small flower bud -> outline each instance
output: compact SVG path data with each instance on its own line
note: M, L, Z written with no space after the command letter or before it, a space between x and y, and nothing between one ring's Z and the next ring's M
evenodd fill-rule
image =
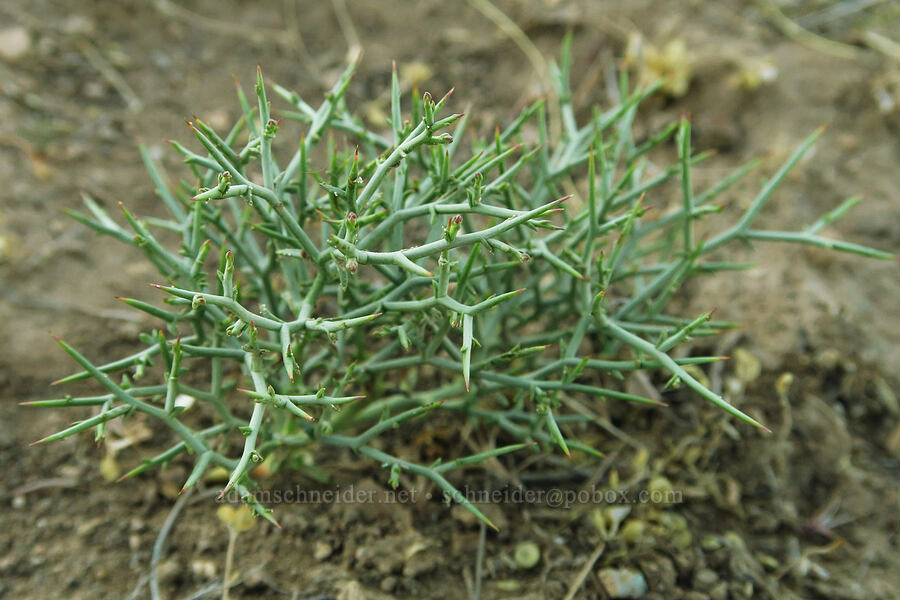
M226 171L218 174L218 182L217 189L219 193L224 194L230 187L232 179L232 174Z
M399 478L401 470L400 466L395 463L391 468L390 473L389 481L389 485L395 490L399 485Z
M483 176L481 172L476 172L473 179L473 183L466 191L469 205L474 208L476 206L480 203L484 193Z
M273 138L277 132L280 122L270 118L266 124L264 135L268 138Z
M427 127L431 128L434 123L434 119L435 105L429 92L425 92L423 96L424 122Z
M448 144L452 143L454 139L450 133L444 132L437 136L432 137L433 143L440 144Z
M461 227L462 220L463 220L461 215L456 215L449 218L448 225L442 229L446 241L451 242L455 239L458 234Z

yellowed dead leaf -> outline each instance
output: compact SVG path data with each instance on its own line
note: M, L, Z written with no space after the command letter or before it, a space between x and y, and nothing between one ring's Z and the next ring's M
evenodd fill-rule
M112 482L118 479L120 475L120 467L113 453L106 453L100 463L100 470L101 474L106 481Z
M237 508L227 505L223 505L217 511L217 516L219 520L238 533L251 529L255 523L251 509L246 505L242 505Z
M400 79L406 84L416 87L430 79L433 75L433 69L427 64L420 61L413 61L408 63L401 65L399 72Z
M744 383L752 382L760 376L762 369L762 365L758 358L744 348L737 348L733 354L735 375Z
M625 64L636 68L640 85L650 85L661 79L665 81L660 91L673 97L681 97L685 95L688 89L692 73L691 62L686 42L683 38L676 38L669 41L661 48L645 40L639 33L633 32L628 37L625 56Z

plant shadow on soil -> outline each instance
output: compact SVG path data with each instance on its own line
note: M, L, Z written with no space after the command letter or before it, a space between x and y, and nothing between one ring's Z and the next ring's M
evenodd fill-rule
M67 3L38 0L24 8L0 2L4 22L26 29L27 48L0 60L0 175L6 183L0 206L1 346L0 373L2 388L0 450L5 486L0 492L0 597L126 598L147 572L152 544L186 475L181 464L118 484L106 483L99 468L104 455L86 436L28 450L27 445L86 413L24 409L15 402L50 396L49 382L73 368L46 333L50 329L94 357L120 356L147 323L113 305L114 294L159 299L143 285L154 277L134 256L61 216L60 209L77 207L81 190L108 204L120 199L143 215L160 211L134 145L140 134L175 177L183 173L174 154L164 150L163 138L185 139L181 118L196 113L213 122L236 117L230 73L249 79L258 62L278 82L312 99L320 96L317 78L329 79L343 67L347 44L331 3L278 3L268 12L240 2L182 4L194 14L173 13L173 3L90 3L72 10ZM733 360L708 375L774 429L767 437L734 423L695 397L675 392L667 409L649 410L611 404L604 409L612 431L584 431L609 458L507 457L465 473L468 489L607 490L616 479L633 493L666 479L681 502L632 504L620 534L608 541L575 598L605 597L600 574L608 566L640 570L650 586L645 598L894 598L900 585L897 513L900 441L896 395L900 320L890 318L900 287L896 265L786 247L760 247L754 257L759 271L697 283L684 303L696 313L717 303L722 317L747 324L740 331L697 348L728 354L741 347L762 359L762 375L744 382ZM657 43L682 35L694 55L694 77L687 97L658 103L642 115L650 129L688 110L693 116L696 148L720 150L708 171L698 170L698 185L757 155L768 169L816 126L833 123L813 157L798 167L765 218L770 222L799 227L856 192L867 200L835 228L848 239L896 252L900 249L900 210L896 194L900 112L879 111L879 86L897 95L896 64L873 50L844 62L786 40L752 3L618 3L586 2L498 2L547 57L556 55L562 32L575 30L575 67L582 69L581 104L604 102L604 65L624 53L625 33L633 28ZM274 507L282 530L260 523L239 539L233 597L340 598L464 598L474 577L480 526L460 507L447 508L424 482L409 478L401 486L416 491L415 503L287 502ZM487 133L541 91L523 53L467 3L348 2L366 59L350 90L352 102L375 110L389 79L390 62L427 64L432 74L421 86L440 92L454 85L457 99L473 99L474 126ZM562 598L601 538L595 523L605 504L514 502L484 506L501 531L486 536L482 598ZM208 498L187 504L175 525L158 572L165 598L216 596L228 536ZM384 441L400 453L427 459L503 442L490 431L471 431L463 421L436 419L404 429ZM376 496L387 490L387 472L344 454L312 457L336 473L327 487L285 471L263 481L268 491L351 489ZM150 437L116 456L122 469L167 446L168 434L136 418L127 434ZM859 30L891 31L899 16L884 7L823 32L853 42ZM778 78L753 93L732 82L745 57L772 60ZM513 549L527 540L539 544L541 559L532 569L516 569ZM101 72L105 65L117 71L144 106L128 111L128 93ZM783 371L795 375L785 400L775 389ZM311 67L290 28L297 26L314 63ZM746 201L749 185L731 194L737 206Z

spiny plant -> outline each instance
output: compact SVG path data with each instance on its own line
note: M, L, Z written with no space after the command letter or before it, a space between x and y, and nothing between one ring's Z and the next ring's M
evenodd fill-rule
M258 73L255 109L237 86L243 116L224 137L198 118L187 123L203 150L172 144L189 166L195 183L170 188L142 145L141 154L170 218L139 219L121 205L129 231L88 198L89 216L73 212L72 217L143 252L161 273L164 307L125 297L120 300L162 322L158 329L140 336L143 350L100 366L60 339L59 344L84 369L59 383L94 378L106 391L101 395L30 402L38 406L96 406L98 413L40 441L55 441L92 428L102 441L107 422L139 412L168 426L179 441L125 474L127 478L188 455L193 467L183 486L190 489L213 467L231 473L222 493L235 489L257 514L274 521L254 495L253 467L269 456L288 458L317 445L348 448L388 469L389 484L397 487L402 471L423 475L485 522L491 523L446 477L448 472L533 445L598 455L598 450L572 435L597 419L579 400L660 403L622 390L617 383L627 371L662 370L671 376L668 385L682 385L749 425L764 427L703 385L690 371L722 357L673 358L670 351L693 336L712 335L731 325L705 314L695 317L672 315L665 308L692 277L749 266L714 258L715 251L732 242L792 241L884 259L887 253L820 235L821 230L859 201L852 198L800 232L754 229L753 222L780 183L822 132L811 134L766 183L737 222L707 239L697 239L694 222L720 210L715 198L757 166L752 162L704 190L695 190L690 171L709 154L692 154L690 120L683 119L639 140L632 129L639 107L659 86L631 89L625 72L619 81L620 102L578 124L569 91L570 43L552 74L559 100L561 133L551 140L545 103L535 102L490 139L474 141L468 154L464 149L465 115L441 116L450 97L411 96L410 117L404 120L396 68L392 76L390 117L383 136L352 115L344 98L355 66L348 67L317 109L277 84L268 89ZM500 428L509 443L486 452L424 464L390 453L377 439L407 421L438 411L457 413L479 426ZM298 122L304 132L280 161L273 148L285 120ZM674 140L678 161L660 169L648 155ZM664 205L673 186L677 199L667 211L647 211L645 197ZM274 114L267 96L271 88L288 106ZM183 395L199 401L192 411L184 411ZM166 246L165 236L181 238L177 251ZM161 383L137 383L154 372ZM537 137L530 149L521 140Z

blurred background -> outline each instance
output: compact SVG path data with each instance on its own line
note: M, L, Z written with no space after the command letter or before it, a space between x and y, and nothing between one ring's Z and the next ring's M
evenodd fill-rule
M166 139L191 142L183 119L196 114L217 128L228 127L239 115L232 75L251 90L258 64L268 79L298 92L314 106L357 50L364 56L348 93L349 103L373 128L385 123L392 60L396 61L404 88L441 94L455 86L451 109L467 111L481 135L510 122L522 107L548 93L548 63L557 57L564 33L574 32L573 94L580 115L615 101L610 82L623 67L639 79L667 78L668 85L644 107L638 121L649 132L687 112L692 116L694 148L718 153L697 170L696 185L712 181L753 158L762 157L762 168L728 194L727 214L739 214L760 183L808 134L825 123L830 127L771 202L760 222L784 229L803 227L849 196L862 193L865 201L826 233L896 253L900 241L900 3L875 0L724 0L720 1L476 0L463 1L293 0L266 2L164 0L101 2L0 0L0 323L0 459L4 483L0 538L0 597L125 597L147 564L147 547L171 504L159 484L113 489L96 471L99 454L84 437L50 448L24 450L24 444L56 429L75 413L35 412L17 407L16 402L50 396L49 382L73 370L47 332L58 334L93 357L120 355L149 323L113 299L116 294L157 301L146 285L155 275L138 255L68 219L61 211L80 207L83 193L112 208L118 200L143 217L163 214L135 145L140 137L173 180L188 174ZM764 379L788 371L804 374L814 394L825 398L799 445L827 436L839 448L836 460L856 461L863 450L871 472L853 479L855 508L842 517L871 524L831 567L838 579L818 597L884 597L897 588L896 549L886 538L898 524L879 507L895 506L900 443L895 388L900 370L897 264L788 246L760 246L757 253L734 252L761 265L758 270L701 282L685 302L698 311L718 306L717 317L747 324L721 343L725 354L739 346L759 361ZM379 586L385 575L352 575L352 569L376 569L344 548L344 561L323 578L346 599L411 594L416 582ZM235 594L262 597L329 597L297 592L317 587L280 564ZM175 589L187 597L209 569L195 560L217 561L220 536L210 534L206 551L183 543ZM806 482L814 486L851 475L820 464ZM462 584L458 567L442 565L442 578ZM805 517L835 508L822 497ZM691 572L678 570L677 586L691 587ZM359 577L359 597L345 591ZM757 395L771 399L771 380ZM539 597L562 597L544 586ZM567 579L554 571L549 582Z

